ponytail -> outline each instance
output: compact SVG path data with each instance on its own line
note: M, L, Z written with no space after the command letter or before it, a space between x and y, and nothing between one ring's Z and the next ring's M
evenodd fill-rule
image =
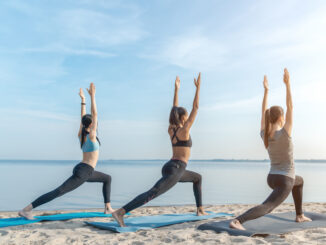
M265 112L265 126L264 139L264 143L266 150L268 147L268 142L270 127L270 109L267 109Z
M187 112L185 108L181 107L173 106L171 110L169 120L170 126L174 127L178 127L181 123L181 120L183 116L187 114Z
M80 143L81 145L81 149L83 145L84 144L86 135L90 133L86 130L85 126L82 127L81 138Z
M273 106L271 107L265 111L265 125L264 140L264 144L267 149L268 147L268 140L270 133L271 129L271 125L275 124L280 118L282 116L284 116L284 112L281 106Z
M85 138L89 132L85 129L89 128L89 127L92 122L92 116L89 114L87 114L82 117L82 122L81 122L83 126L82 128L80 144L81 144L81 149L82 147L85 142ZM96 135L96 139L98 142L100 146L101 144L99 139ZM96 134L98 134L97 131Z
M178 107L174 106L173 106L171 110L170 115L169 121L170 125L174 126L178 126L180 123L178 109Z
M101 143L98 137L97 138L98 132L97 130L96 133L96 139L101 147Z

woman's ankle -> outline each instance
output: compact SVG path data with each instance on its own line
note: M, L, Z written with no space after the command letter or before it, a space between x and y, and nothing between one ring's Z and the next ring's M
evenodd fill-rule
M118 210L119 214L124 215L126 214L126 210L123 208L121 208Z
M32 204L30 204L24 208L23 207L23 211L28 212L32 211L33 207Z
M105 208L110 209L112 209L110 202L106 203L105 204Z

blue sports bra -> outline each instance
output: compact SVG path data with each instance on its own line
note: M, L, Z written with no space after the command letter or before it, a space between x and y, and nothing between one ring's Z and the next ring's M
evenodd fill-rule
M179 128L179 127L175 129L173 129L174 131L174 133L171 139L172 145L174 147L192 147L192 140L190 135L189 134L189 139L187 140L179 140L179 139L176 134ZM173 139L176 138L177 142L175 143L173 143Z
M84 152L93 152L99 150L99 143L96 139L96 142L94 142L89 139L89 135L87 133L86 137L86 141L83 143L82 150ZM80 139L81 141L81 138Z

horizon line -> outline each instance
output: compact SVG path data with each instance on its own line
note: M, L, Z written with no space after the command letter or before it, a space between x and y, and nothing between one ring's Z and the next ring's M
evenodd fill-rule
M258 162L267 162L271 160L267 159L254 159L244 158L240 159L232 158L217 158L215 159L191 159L188 161L207 161L234 162L238 161L243 162L251 162L249 161ZM81 161L77 159L7 159L3 158L2 160L0 157L0 161ZM154 159L156 158L150 159L115 159L111 158L113 159L102 159L97 161L104 161L166 161L169 159ZM326 159L294 159L294 161L301 162L305 161L312 162L326 162Z

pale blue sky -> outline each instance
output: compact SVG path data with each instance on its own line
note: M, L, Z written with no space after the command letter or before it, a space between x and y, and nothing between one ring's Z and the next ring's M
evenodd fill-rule
M180 104L191 109L194 92L193 77L202 70L202 90L198 117L192 129L193 145L192 159L233 158L268 158L259 134L263 75L268 74L271 89L270 104L285 105L285 93L282 78L283 67L287 66L290 72L293 90L295 115L293 136L296 158L326 158L325 98L326 82L325 56L326 52L326 1L321 1L182 1L92 1L88 0L66 1L0 1L0 82L2 139L0 143L0 158L13 159L80 159L80 150L76 135L79 126L80 110L79 87L86 88L90 82L96 83L99 115L99 136L102 143L100 159L148 159L153 158L168 159L172 153L167 132L169 111L172 103L174 78L178 74L181 79Z

